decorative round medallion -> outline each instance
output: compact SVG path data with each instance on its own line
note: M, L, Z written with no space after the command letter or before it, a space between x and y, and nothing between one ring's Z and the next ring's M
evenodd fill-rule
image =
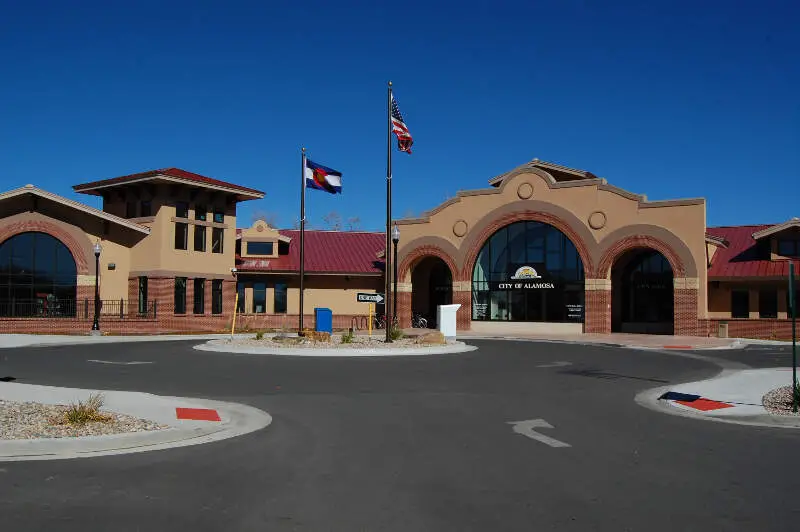
M259 223L256 227L257 232L263 232L264 230L264 225Z
M597 230L602 229L606 224L607 218L604 212L600 211L596 211L591 213L588 219L588 223L591 228Z
M517 190L517 194L520 199L529 199L533 194L533 185L527 182L519 185Z
M459 220L454 223L453 228L453 233L458 237L463 237L466 233L468 229L468 225L466 221L462 220Z

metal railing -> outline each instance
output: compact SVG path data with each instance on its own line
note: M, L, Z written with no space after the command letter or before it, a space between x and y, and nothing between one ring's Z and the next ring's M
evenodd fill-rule
M42 299L31 300L0 300L0 318L73 318L90 320L94 318L95 303L93 299L76 300L68 299ZM121 300L100 300L99 313L100 318L133 319L155 319L157 315L157 301L149 301L144 304L140 305L138 301Z

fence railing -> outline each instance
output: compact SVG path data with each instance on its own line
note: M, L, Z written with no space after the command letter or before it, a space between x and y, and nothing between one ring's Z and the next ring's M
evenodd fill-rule
M93 319L95 312L95 299L78 300L66 299L41 299L32 300L0 300L0 318L52 318ZM157 301L149 301L140 305L139 301L119 300L99 300L99 318L134 319L155 319L157 314Z

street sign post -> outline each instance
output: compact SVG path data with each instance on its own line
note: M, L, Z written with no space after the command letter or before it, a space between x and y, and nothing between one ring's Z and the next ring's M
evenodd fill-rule
M357 293L357 302L381 304L386 300L384 294L378 293Z
M800 388L798 388L797 367L797 334L796 330L797 308L798 304L797 297L797 293L795 290L795 274L794 263L790 261L789 268L789 293L790 317L792 325L792 358L793 380L792 384L793 406L793 412L797 414L800 401Z

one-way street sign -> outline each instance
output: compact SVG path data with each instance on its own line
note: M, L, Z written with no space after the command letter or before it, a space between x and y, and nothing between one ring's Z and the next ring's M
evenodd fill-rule
M363 302L380 304L384 302L385 299L384 294L378 293L357 293L357 302Z

